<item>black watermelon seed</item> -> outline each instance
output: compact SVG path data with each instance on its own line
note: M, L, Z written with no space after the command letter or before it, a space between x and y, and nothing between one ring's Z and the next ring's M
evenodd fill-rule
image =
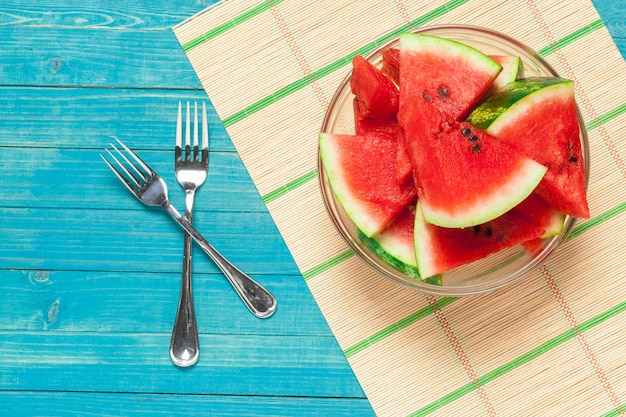
M471 129L467 128L464 128L461 132L462 135L466 137L470 135L471 133Z
M473 231L475 234L479 234L481 229L481 225L476 225L472 227Z
M440 86L438 91L439 95L442 99L447 99L448 97L448 91L446 87L444 86Z
M479 136L474 135L470 137L469 140L470 141L475 142L476 140L477 142L479 138L477 137Z
M492 236L492 231L488 226L485 230L485 236L490 237Z
M422 95L425 100L430 102L431 100L431 98L429 94L425 93L422 94L424 95Z
M481 145L477 143L474 143L471 148L472 152L476 153L480 152L481 149Z
M571 163L575 163L578 162L578 158L575 156L570 156L569 158L569 162Z

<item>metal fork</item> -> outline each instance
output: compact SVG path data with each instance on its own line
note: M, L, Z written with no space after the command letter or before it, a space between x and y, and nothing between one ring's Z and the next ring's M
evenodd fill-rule
M187 101L186 112L185 143L183 148L182 137L182 106L179 101L176 129L175 144L175 172L177 180L185 192L185 218L193 224L193 209L196 190L206 181L208 169L208 128L205 102L202 105L202 132L201 149L198 148L198 112L197 103L194 103L194 114L193 145L191 141L190 120L190 105ZM185 232L184 237L184 248L182 272L182 281L178 307L170 345L170 358L175 365L183 367L191 366L197 362L200 350L193 298L192 281L192 247L193 241L189 233Z
M191 222L181 215L168 199L167 186L164 180L137 155L116 137L116 140L125 152L123 152L111 143L111 149L105 149L112 162L105 156L100 154L103 160L118 178L135 197L148 206L160 206L192 237L214 262L226 277L251 312L259 318L268 318L275 312L277 304L273 295L261 285L240 270L225 258L198 232Z

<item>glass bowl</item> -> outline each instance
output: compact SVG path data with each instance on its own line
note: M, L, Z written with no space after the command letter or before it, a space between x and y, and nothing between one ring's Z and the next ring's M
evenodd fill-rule
M400 285L429 294L444 296L462 296L482 293L498 289L511 284L528 274L550 256L566 239L573 227L575 218L566 215L563 230L560 234L545 240L537 252L530 254L519 246L502 251L475 262L446 272L442 274L441 285L431 284L404 274L382 260L359 239L358 230L335 197L330 187L318 153L318 168L319 182L324 202L330 217L340 235L359 258L380 275ZM480 27L460 25L444 25L420 28L411 32L429 34L461 42L471 46L486 54L519 56L522 62L525 76L558 76L557 72L537 53L520 42L500 33ZM354 134L353 96L350 87L350 72L342 81L331 102L321 128L322 132ZM382 64L382 53L389 48L398 46L398 37L372 51L366 58L376 66L380 68ZM578 111L580 135L587 177L589 170L589 147L583 119Z

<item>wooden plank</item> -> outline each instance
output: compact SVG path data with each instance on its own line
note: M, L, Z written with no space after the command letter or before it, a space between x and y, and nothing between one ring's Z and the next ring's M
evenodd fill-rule
M77 30L73 28L57 29L34 27L19 28L1 27L0 32L0 49L12 59L0 62L0 85L23 86L60 87L75 86L162 89L188 89L201 90L202 86L171 30L104 30L100 28L92 28ZM124 51L122 56L119 51Z
M179 101L195 101L208 100L203 90L158 90L103 88L48 88L4 87L0 96L0 108L2 112L2 128L0 132L0 147L40 147L101 149L110 142L111 137L118 137L135 149L169 150L174 142L176 118ZM234 147L217 116L209 105L209 122L210 144L213 151L234 151Z
M85 2L78 2L47 0L30 3L26 3L21 0L3 0L2 5L3 12L0 16L0 25L6 27L23 27L49 29L62 28L84 29L93 28L131 31L146 30L166 30L217 2L216 0L189 1L185 0L157 1L138 1L120 2L116 0L103 0L93 4Z
M1 147L3 162L0 166L0 207L45 208L61 207L79 209L120 209L139 210L143 208L115 177L99 156L107 143L103 141L102 149L72 149L36 148L29 151L16 147ZM263 212L267 211L238 155L232 152L210 152L208 178L196 194L196 212L228 211L233 212ZM160 151L143 150L140 154L167 182L171 200L182 210L184 206L184 192L175 179L173 143L167 150L164 143Z
M33 4L10 0L2 3L0 18L0 44L9 58L0 64L2 127L0 134L0 274L0 400L4 412L13 415L111 415L147 413L151 415L279 415L318 416L374 415L361 389L275 227L217 115L210 109L211 162L208 180L197 196L196 224L224 254L274 292L280 305L274 317L261 321L250 314L209 259L196 248L194 254L194 287L202 353L197 366L181 370L170 363L167 351L179 292L183 234L163 213L142 206L119 184L97 155L115 135L133 147L167 179L173 201L182 209L183 195L173 178L172 151L177 101L208 99L170 28L214 2L210 1L126 2L104 0L96 5L43 0Z
M183 416L263 417L272 416L315 417L323 416L344 417L365 416L374 415L367 400L363 398L326 398L310 397L236 396L153 394L103 393L44 392L28 391L20 392L0 391L0 401L3 405L4 414L25 417L47 415L81 416L88 415L110 416L118 415Z
M181 279L180 271L171 273L141 272L15 270L2 270L0 274L3 289L0 293L0 331L48 333L52 331L71 333L157 333L166 334L171 332L176 310ZM224 278L218 274L195 273L194 278L194 297L199 330L203 334L264 334L300 336L332 336L327 324L300 275L273 276L269 275L256 276L261 281L266 282L279 301L279 307L273 317L261 321L249 312Z
M52 208L0 208L0 221L4 238L0 240L0 269L10 269L142 271L167 272L179 272L182 253L182 231L161 208L144 209L141 205L139 210L91 210ZM221 252L240 268L250 274L294 275L299 273L287 248L267 213L198 212L194 219L200 232ZM198 249L194 255L196 272L211 273L219 271L204 253Z
M329 336L282 336L270 334L257 335L243 334L236 335L200 334L200 342L203 350L199 362L191 369L176 368L170 361L168 353L170 334L132 333L68 333L56 331L52 332L0 332L0 386L6 390L150 393L172 393L254 396L363 397L363 392L353 376L334 338Z

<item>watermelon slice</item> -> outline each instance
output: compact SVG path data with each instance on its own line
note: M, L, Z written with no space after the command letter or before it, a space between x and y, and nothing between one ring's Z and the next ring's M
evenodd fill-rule
M502 88L507 84L523 77L523 66L520 57L503 55L487 55L502 66L502 70L493 82L485 95L490 95ZM399 84L399 48L389 48L382 54L382 72L396 84Z
M545 234L540 237L544 239L555 236L562 232L565 219L565 215L559 212L552 207L535 192L533 192L523 201L511 210L516 215L529 222L545 229Z
M374 119L380 122L390 120L395 120L398 109L399 99L399 95L398 90L394 83L388 78L376 67L360 55L356 55L353 59L352 63L353 67L352 74L350 81L351 90L355 96L354 102L356 119L357 123L361 120Z
M393 222L382 231L369 238L359 231L357 234L360 240L379 258L388 265L404 274L414 278L419 279L434 285L441 285L441 275L437 275L423 279L420 275L417 266L414 248L414 229L415 209L415 205L410 205L395 218Z
M331 187L337 199L353 222L368 238L382 230L404 209L415 200L416 194L414 186L411 182L403 184L398 183L395 173L395 169L398 134L388 134L383 130L375 130L362 135L351 135L319 133L319 147L322 164Z
M553 208L534 191L530 196L517 206L512 209L511 212L521 218L535 225L543 228L546 232L542 236L522 243L523 248L530 254L535 254L541 251L544 240L557 235L562 232L565 219L565 215L559 212Z
M537 188L537 193L558 211L580 218L589 218L589 210L586 195L586 179L574 93L574 86L572 81L556 77L531 77L511 83L480 105L468 118L469 122L495 136L501 141L509 144L529 157L548 167L548 171Z
M524 200L538 184L546 171L545 167L466 122L445 121L444 116L431 104L421 99L409 100L402 103L398 117L414 170L416 187L425 219L430 223L444 227L461 228L481 224L500 216Z
M401 33L399 36L400 106L411 100L419 99L433 103L446 117L455 120L462 120L470 113L503 68L497 62L473 48L458 42L424 34Z
M399 129L396 118L399 96L397 88L381 71L361 56L355 56L352 61L353 65L352 75L350 80L351 90L355 96L354 101L355 131L357 135L364 135L369 132L382 130L385 135L399 134ZM399 184L410 180L412 169L410 160L402 143L398 141L396 172Z
M414 236L413 229L415 213L415 205L410 205L397 216L392 223L379 233L371 238L386 252L402 263L416 269L417 267L414 250Z
M545 233L544 229L522 219L509 212L495 219L480 225L463 229L439 227L426 222L424 218L419 201L416 208L414 229L415 237L415 250L418 270L422 278L440 274L451 269L483 258L498 251L532 240L541 236Z
M398 48L389 48L383 52L382 59L382 72L390 79L396 84L399 84L399 55L400 53Z
M508 84L517 80L523 77L523 66L520 57L516 56L500 55L491 55L489 56L502 66L502 70L487 91L486 96L489 96L503 88Z

